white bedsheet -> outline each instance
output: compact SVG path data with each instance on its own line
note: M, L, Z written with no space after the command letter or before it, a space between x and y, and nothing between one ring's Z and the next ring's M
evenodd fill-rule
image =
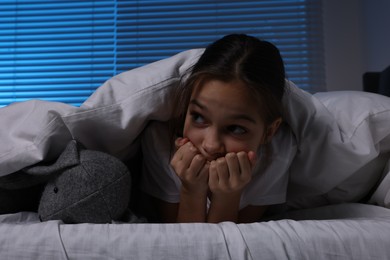
M296 220L288 219L249 224L236 224L229 222L217 224L77 224L64 224L58 221L39 222L35 213L27 212L0 216L0 259L170 259L274 259L390 259L390 210L382 207L360 204L346 204L323 207L294 213L294 218L315 218L324 220ZM335 215L338 219L326 219Z

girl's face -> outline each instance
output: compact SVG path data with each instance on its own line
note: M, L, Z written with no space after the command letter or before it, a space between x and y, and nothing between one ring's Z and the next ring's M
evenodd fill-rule
M228 152L252 151L256 152L261 144L264 143L264 136L265 126L259 112L259 108L254 97L250 95L249 89L239 81L225 82L217 80L210 80L195 87L191 96L185 119L183 135L189 139L200 152L204 156L210 161L223 156Z

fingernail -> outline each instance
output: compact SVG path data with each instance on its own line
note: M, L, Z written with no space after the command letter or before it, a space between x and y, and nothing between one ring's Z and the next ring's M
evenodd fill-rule
M175 145L177 146L181 146L185 144L185 143L189 141L187 140L189 139L180 137L175 140Z
M196 148L193 144L189 142L189 147L191 151L195 151L196 149Z

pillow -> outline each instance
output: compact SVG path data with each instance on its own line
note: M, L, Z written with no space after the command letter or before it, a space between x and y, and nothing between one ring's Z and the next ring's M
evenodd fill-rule
M292 199L291 206L299 208L309 206L318 206L331 203L338 203L348 201L359 201L371 190L378 180L389 156L390 148L390 99L384 96L365 92L351 91L337 91L331 92L318 93L312 96L305 93L299 93L300 98L290 98L287 108L288 112L287 119L298 141L298 151L290 167L290 181L288 197ZM296 91L291 94L296 96Z

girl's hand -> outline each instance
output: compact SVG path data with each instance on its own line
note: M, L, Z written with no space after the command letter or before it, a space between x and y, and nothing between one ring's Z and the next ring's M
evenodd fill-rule
M217 160L211 162L209 170L209 187L212 194L211 197L211 203L207 218L207 222L218 223L224 221L231 221L236 222L238 221L241 193L245 186L250 182L252 175L252 170L255 164L256 159L255 157L255 153L251 151L251 152L228 153L225 157L218 158Z
M255 164L256 160L256 156L254 152L250 150L250 152L229 153L224 157L219 158L215 160L210 163L209 174L209 188L213 195L226 194L224 195L239 193L243 190L246 185L250 182L252 175L252 170Z
M178 138L175 142L177 149L171 161L171 165L182 183L182 191L187 192L193 194L197 193L203 195L207 193L208 187L209 165L206 160L199 152L195 146L186 138Z

